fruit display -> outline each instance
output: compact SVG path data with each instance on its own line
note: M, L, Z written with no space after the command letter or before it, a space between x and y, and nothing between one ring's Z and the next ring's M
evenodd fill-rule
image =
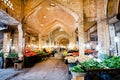
M25 54L23 54L27 57L31 56L35 56L36 54L37 53L31 51L29 52Z

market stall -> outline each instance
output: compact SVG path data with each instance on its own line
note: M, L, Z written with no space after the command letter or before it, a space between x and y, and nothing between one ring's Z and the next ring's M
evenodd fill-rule
M101 60L97 59L89 59L82 62L79 62L79 64L75 66L72 66L74 67L70 69L71 73L73 72L81 74L82 73L87 73L83 76L84 78L84 80L119 80L120 78L120 63L119 65L120 61L120 56L114 57L116 56L108 57L104 56L104 59ZM72 74L73 78L75 75ZM76 78L75 80L77 80Z

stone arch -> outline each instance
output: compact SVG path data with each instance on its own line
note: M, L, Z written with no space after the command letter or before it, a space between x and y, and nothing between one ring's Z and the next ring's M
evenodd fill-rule
M63 34L56 36L54 41L60 42L60 40L64 38L69 40L67 41L70 42L71 41L69 37L68 37ZM69 44L69 43L68 42L68 44Z

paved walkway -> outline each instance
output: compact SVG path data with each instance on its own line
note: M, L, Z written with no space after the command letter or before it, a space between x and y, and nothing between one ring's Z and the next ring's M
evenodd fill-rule
M10 79L8 80L70 80L70 74L69 76L67 66L63 61L63 60L51 58L49 59L48 59L44 61L38 63L27 72L26 73L22 73L17 76Z
M27 70L22 69L24 70L17 71L13 69L15 68L7 68L5 69L0 69L0 80L7 80L12 77L18 74L26 71Z

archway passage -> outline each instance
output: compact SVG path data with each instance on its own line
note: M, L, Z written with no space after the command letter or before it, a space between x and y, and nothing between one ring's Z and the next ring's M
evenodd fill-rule
M65 38L63 38L59 40L60 45L67 46L68 46L69 42L69 40Z

